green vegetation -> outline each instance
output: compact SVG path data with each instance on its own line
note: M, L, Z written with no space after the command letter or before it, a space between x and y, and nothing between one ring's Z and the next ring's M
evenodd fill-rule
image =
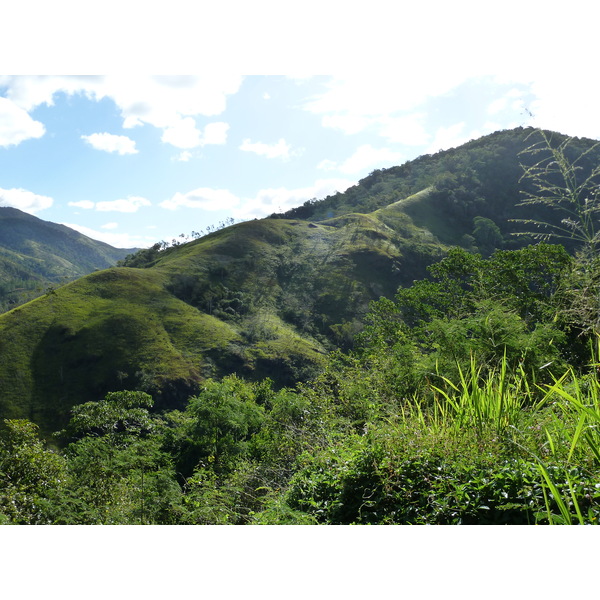
M430 268L435 279L417 281L409 288L400 288L394 300L382 299L373 303L354 351L330 353L322 372L310 382L277 389L269 378L251 382L234 375L204 380L182 408L156 410L152 396L142 391L114 392L72 408L67 426L56 435L58 446L47 449L27 420L6 420L0 439L2 446L0 515L5 523L222 524L492 524L597 523L600 515L600 479L598 475L600 403L596 331L576 354L569 343L570 325L560 318L564 300L559 289L573 262L560 246L538 245L515 251L497 251L488 260L458 249Z
M525 152L528 131L499 133L444 154L373 174L347 195L302 207L294 215L226 226L188 243L150 249L127 258L121 266L84 276L0 317L0 523L125 524L596 524L600 515L600 385L597 378L600 353L596 284L600 271L595 257L597 186L593 143L544 137L547 146ZM586 234L563 245L528 244L536 233L516 229L519 198L506 196L518 183L525 191L525 210L533 210L532 193L549 187L564 200L557 176L571 173L590 192L576 197L584 212L573 211L571 229ZM543 204L535 222L551 230L565 218L559 203ZM556 166L545 157L575 147L582 151ZM519 183L518 157L536 157ZM312 221L302 220L302 212L311 211Z

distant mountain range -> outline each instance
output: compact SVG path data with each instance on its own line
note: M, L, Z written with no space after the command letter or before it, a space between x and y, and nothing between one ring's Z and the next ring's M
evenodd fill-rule
M516 249L532 242L532 238L512 236L519 229L513 218L555 219L551 211L542 213L539 208L518 206L528 182L521 181L522 162L533 159L520 153L531 143L531 128L498 132L451 150L420 157L401 166L376 171L346 191L269 218L235 224L188 243L165 249L158 245L135 254L119 266L88 274L0 317L0 416L30 418L48 432L63 426L73 405L102 398L109 390L138 389L152 393L157 408L181 407L206 378L234 373L251 379L269 377L280 387L310 378L321 368L324 354L334 348L350 348L371 300L392 296L397 289L427 275L426 266L441 259L453 245L488 256L495 248ZM12 227L0 226L0 232L12 231L10 245L2 236L0 243L29 265L41 264L42 251L28 259L39 245L55 239L53 276L72 275L76 256L86 261L76 268L91 270L122 257L117 251L71 231L62 251L58 240L70 230L56 226L42 228L34 218L2 208L0 214L16 219ZM573 149L590 149L594 141L575 140ZM590 164L598 164L600 157L596 150L585 155Z
M14 208L0 206L0 313L40 295L49 287L67 282L97 270L105 269L136 250L134 249L118 249L99 241L94 240L66 226L48 222Z

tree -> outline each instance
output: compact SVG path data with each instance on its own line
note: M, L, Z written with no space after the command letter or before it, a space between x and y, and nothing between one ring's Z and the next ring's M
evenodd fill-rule
M493 220L483 217L478 216L473 219L474 225L473 235L479 248L484 254L488 255L496 249L501 247L503 243L503 238L500 230Z
M138 434L151 431L153 427L153 420L148 411L153 405L153 399L149 394L139 391L121 391L117 392L109 392L102 401L90 402L75 406L72 410L72 416L66 429L62 433L72 438L79 438L91 435L99 436L110 435L116 440L131 434Z
M558 328L555 317L559 308L557 294L571 261L563 247L546 244L540 244L515 251L496 251L488 260L459 248L453 248L443 260L429 267L432 279L416 280L410 288L399 288L394 301L383 298L373 303L366 319L367 324L358 341L359 350L372 361L374 355L396 357L402 369L406 390L410 390L409 383L417 381L414 364L418 363L423 378L426 374L442 371L454 373L458 365L467 369L472 356L485 368L493 368L506 358L511 366L523 365L529 374L547 363L560 364L559 355L565 336Z
M55 522L69 524L117 524L176 523L180 512L182 492L176 478L172 459L164 449L164 419L150 413L153 402L150 395L137 391L110 392L100 402L88 402L72 408L72 417L63 434L71 441L64 450L68 468L68 484L53 505Z
M218 471L228 471L233 463L247 454L251 437L259 431L264 419L264 409L260 402L269 396L270 381L256 384L247 382L231 374L219 382L211 379L205 381L199 394L191 398L181 419L181 425L167 444L177 457L177 470L186 477L190 476L197 466L209 466Z
M38 427L27 420L4 420L0 435L0 521L18 524L45 524L53 522L46 511L48 498L56 494L64 482L66 467L64 459L56 453L46 448L38 435Z

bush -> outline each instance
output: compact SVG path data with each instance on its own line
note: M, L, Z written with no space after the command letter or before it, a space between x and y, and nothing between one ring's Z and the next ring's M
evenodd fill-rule
M537 462L510 457L500 460L496 452L486 452L469 442L427 437L425 432L416 430L397 436L381 427L375 434L354 438L313 456L306 456L303 468L293 477L284 499L291 509L306 513L320 523L339 524L531 524L545 519L544 495Z

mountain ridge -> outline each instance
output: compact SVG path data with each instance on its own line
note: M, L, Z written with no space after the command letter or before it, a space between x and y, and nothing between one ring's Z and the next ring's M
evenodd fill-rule
M45 288L69 281L98 269L108 268L137 249L119 249L88 237L66 226L41 219L13 207L0 207L0 310L5 310L40 295Z

